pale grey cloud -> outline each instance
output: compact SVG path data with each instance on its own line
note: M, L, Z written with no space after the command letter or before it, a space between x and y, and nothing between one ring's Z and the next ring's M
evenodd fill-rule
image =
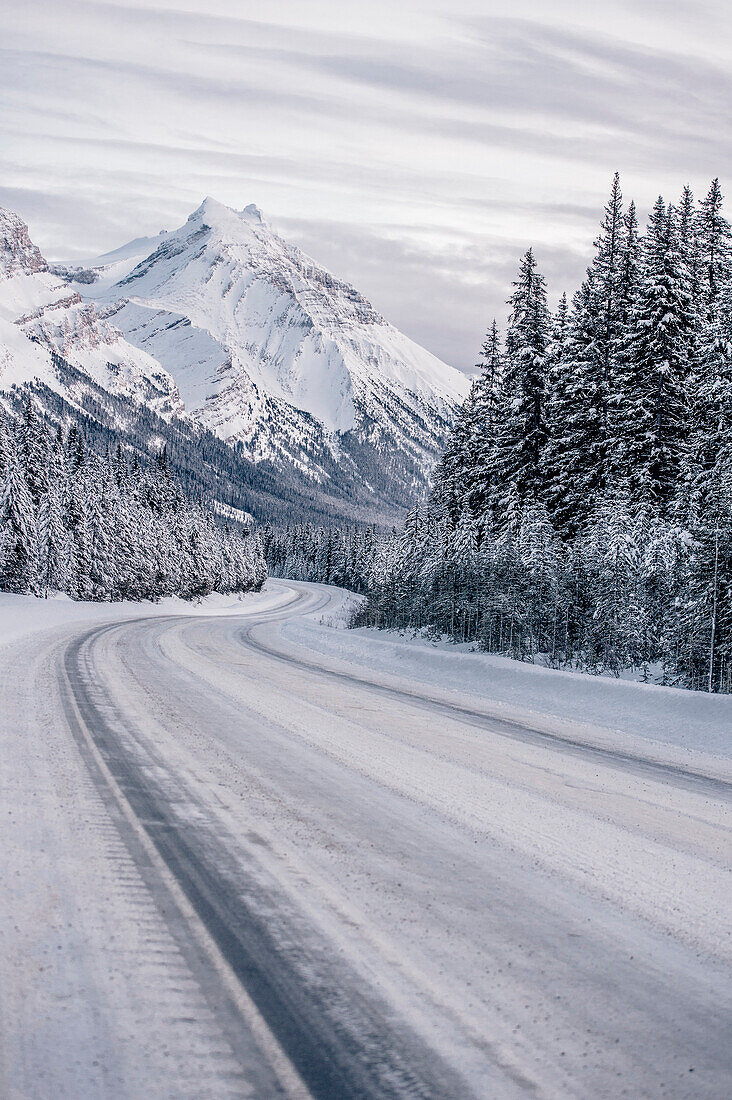
M172 0L37 0L26 6L0 0L0 202L20 210L41 246L52 256L88 256L182 221L207 192L238 208L254 200L284 232L369 295L384 314L442 357L469 369L491 316L501 316L519 253L533 243L555 298L581 277L613 171L621 170L625 192L647 210L659 190L673 198L687 181L700 192L714 174L730 179L732 75L729 4L722 0L621 0L611 8L564 0L404 0L400 5L374 0L351 6L336 0L189 0L183 10Z

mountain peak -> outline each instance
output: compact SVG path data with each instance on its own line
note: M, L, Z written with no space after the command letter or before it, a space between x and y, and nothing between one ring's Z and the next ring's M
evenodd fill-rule
M266 226L267 223L260 209L253 203L238 211L222 203L211 196L206 196L198 207L189 217L188 222L200 222L208 225L213 228L226 229L231 229L243 221L252 224Z
M259 224L265 225L266 221L260 208L253 203L248 205L240 212L242 217L246 217L246 219Z
M279 438L281 417L307 417L292 434L303 441L308 435L307 423L317 422L325 433L356 433L362 441L391 439L425 469L443 441L443 431L467 389L467 379L393 328L357 290L332 274L268 227L255 203L235 211L208 195L181 227L141 249L118 250L119 262L81 292L114 308L115 323L132 342L153 354L178 383L189 411L224 437L246 440L264 457L273 453L262 440Z
M62 319L73 311L73 348L80 348L91 321L108 326L83 353L106 386L123 384L136 395L148 384L153 400L179 412L223 439L237 442L254 461L266 460L285 469L293 467L322 484L343 476L343 485L393 501L420 491L468 386L467 379L390 325L354 287L342 281L268 226L255 203L236 211L208 195L180 227L152 238L140 238L81 268L57 266L52 273L65 282L51 289L70 300ZM14 257L19 251L39 259L17 219L6 220L0 240ZM43 322L65 357L70 355L66 324L59 326L58 311L45 311ZM114 360L107 344L114 339L126 345ZM73 283L76 294L68 295L68 282Z
M206 196L195 210L188 217L188 222L197 221L215 221L220 217L233 214L235 212L211 196Z

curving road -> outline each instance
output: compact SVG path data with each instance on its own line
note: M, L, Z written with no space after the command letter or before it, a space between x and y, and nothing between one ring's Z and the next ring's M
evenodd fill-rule
M730 788L724 777L574 741L570 735L508 723L474 703L451 701L422 683L396 686L389 678L291 645L281 632L288 618L328 611L341 597L335 590L292 582L269 582L278 600L233 617L152 617L58 630L16 645L1 657L4 897L0 983L0 1094L5 1097L328 1097L721 1097L730 1093L729 940L725 938Z

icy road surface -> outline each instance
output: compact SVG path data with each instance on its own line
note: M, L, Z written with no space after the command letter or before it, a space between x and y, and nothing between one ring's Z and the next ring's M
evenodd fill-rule
M722 1098L730 1091L729 803L730 773L721 757L665 754L650 740L585 736L575 722L536 717L525 724L478 698L388 671L353 654L381 643L362 634L325 654L302 626L337 612L343 593L314 585L270 581L267 592L240 604L245 613L208 616L96 608L81 622L50 620L45 630L24 634L15 622L13 640L0 646L0 861L0 1097L68 1100L309 1096L319 1098L621 1097Z

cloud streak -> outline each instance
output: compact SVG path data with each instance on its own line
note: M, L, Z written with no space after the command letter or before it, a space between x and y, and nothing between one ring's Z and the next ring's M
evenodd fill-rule
M556 295L580 279L612 173L621 169L625 191L647 209L660 189L672 199L687 181L701 191L713 174L730 179L732 81L727 0L620 2L609 14L575 0L492 0L490 18L483 0L408 0L401 6L370 0L356 7L329 0L280 0L266 9L254 0L191 0L184 12L166 1L36 0L33 5L6 5L0 66L0 201L25 215L38 242L52 256L93 256L129 238L179 224L207 192L239 208L253 200L301 245L372 297L379 310L442 357L469 370L489 318L505 316L505 299L519 253L532 242Z

